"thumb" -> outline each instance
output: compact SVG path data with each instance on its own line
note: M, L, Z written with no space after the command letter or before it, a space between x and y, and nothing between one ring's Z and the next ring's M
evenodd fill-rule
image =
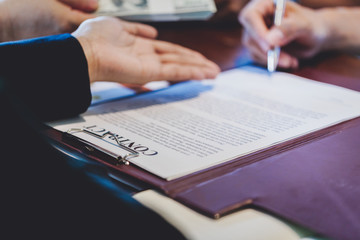
M60 2L61 1L55 1L56 5L55 7L57 10L57 14L60 27L62 32L71 32L75 30L82 22L88 19L96 17L94 14L86 13L80 10L74 9L73 10L70 6Z
M84 21L88 19L95 18L96 16L97 15L85 13L77 10L73 10L69 12L68 11L68 16L73 24L76 26L78 26Z
M152 26L139 23L131 23L133 22L122 21L123 26L127 32L128 32L134 35L146 38L150 38L152 39L156 38L158 33L157 30L153 27Z
M94 12L98 7L98 0L58 0L61 2L66 5L67 5L72 8L75 9L86 12Z
M96 17L94 14L86 13L82 11L74 9L71 9L69 6L59 3L58 10L59 15L62 16L63 23L65 31L68 32L74 31L83 21Z

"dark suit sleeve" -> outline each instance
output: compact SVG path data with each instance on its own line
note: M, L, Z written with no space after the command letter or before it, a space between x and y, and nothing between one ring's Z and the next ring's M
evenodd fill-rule
M60 35L0 44L0 78L5 79L4 83L7 90L9 92L24 104L32 112L42 120L52 120L74 116L86 111L91 101L91 96L87 62L84 53L80 44L76 39L69 34Z

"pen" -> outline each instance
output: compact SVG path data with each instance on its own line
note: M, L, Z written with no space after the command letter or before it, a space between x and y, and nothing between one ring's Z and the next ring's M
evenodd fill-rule
M276 70L278 63L280 52L280 47L278 46L274 46L272 49L268 50L267 55L267 68L269 72L273 72ZM274 25L276 26L280 26L281 24L285 9L285 4L286 0L274 0L275 8L274 21Z

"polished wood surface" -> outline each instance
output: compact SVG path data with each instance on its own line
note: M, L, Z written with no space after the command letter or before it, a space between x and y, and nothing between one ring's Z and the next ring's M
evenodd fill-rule
M176 43L198 51L218 64L221 68L223 70L229 69L246 63L242 61L249 61L249 58L246 58L246 51L245 53L241 41L242 29L240 25L235 23L233 24L217 24L209 22L182 22L180 23L159 23L155 25L159 32L159 39Z
M243 47L241 36L242 36L242 28L240 24L236 23L191 22L179 22L177 23L161 23L153 24L159 31L158 39L168 41L182 45L198 51L218 64L222 70L225 70L240 66L246 65L252 63L248 53L245 47ZM360 57L353 56L349 54L333 53L324 53L314 58L301 62L300 69L292 71L295 72L301 71L302 68L310 68L347 77L356 78L360 78Z

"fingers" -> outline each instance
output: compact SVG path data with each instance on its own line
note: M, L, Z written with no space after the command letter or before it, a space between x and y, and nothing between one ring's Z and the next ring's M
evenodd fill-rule
M246 47L249 52L251 59L263 65L266 65L267 58L267 52L261 48L257 42L247 33L245 32L243 36L243 43Z
M219 72L219 67L214 63L210 61L203 57L195 57L188 55L181 54L167 53L169 54L164 54L159 56L161 62L164 63L176 63L184 65L189 65L199 67L207 68L214 71L215 72Z
M208 79L215 78L219 72L216 70L204 67L203 68L195 66L179 64L180 63L167 63L162 65L162 67L160 71L160 76L159 74L160 79L165 79L171 81L180 81L192 79L199 80L203 79L208 78Z
M197 52L187 48L179 45L161 41L155 41L154 44L155 50L159 56L160 60L163 65L160 75L160 79L165 79L173 81L186 80L190 79L194 79L215 78L220 71L220 69L217 64L214 63L206 58L201 54Z
M295 3L287 2L286 7L286 14L280 26L274 26L269 29L266 23L266 19L274 15L275 8L272 0L254 0L244 8L240 15L240 20L246 31L257 43L266 52L270 47L277 46L283 46L296 39L299 35L303 33L304 23L306 16L301 16L302 7Z
M59 1L54 1L53 4L54 18L56 18L57 29L56 30L61 33L68 33L73 31L84 21L88 19L96 17L95 16L95 15L88 13L83 12L79 10L73 9L68 5Z
M67 24L64 28L66 32L67 32L71 31L75 29L84 21L96 17L94 14L85 13L81 11L75 9L71 9L65 6L62 6L61 11L62 16L66 19L65 25L66 24Z
M219 74L220 70L217 66L206 64L202 64L198 63L196 64L192 64L191 61L184 61L177 59L172 60L174 61L168 61L163 63L160 72L160 79L166 79L170 81L180 81L192 79L196 80L209 79L213 79Z
M283 22L280 26L276 26L272 27L270 31L268 33L265 38L267 42L268 42L270 46L283 46L288 44L303 34L303 28L301 24L295 22L293 18L288 18L283 20Z
M194 57L198 57L205 58L203 55L197 52L185 47L175 44L163 41L158 41L154 42L154 47L157 53L161 54L164 53L171 53L186 54Z
M296 69L298 67L299 63L298 64L298 59L287 53L283 51L281 51L279 58L278 65L280 68L291 69Z
M91 14L87 14L76 10L74 10L70 12L69 11L68 15L71 22L73 26L77 27L78 26L84 21L93 18L97 16Z
M258 45L256 41L255 41L250 37L245 35L244 38L244 43L247 47L249 51L251 58L258 63L262 64L263 65L267 65L267 51L265 51ZM279 61L278 66L286 69L290 68L294 69L298 67L299 63L298 64L298 59L286 52L282 50L279 57Z
M275 10L274 5L272 0L253 0L244 8L240 14L239 19L245 29L250 35L264 51L267 51L270 47L269 43L266 40L266 36L269 31L266 24L265 19L273 14Z
M58 0L61 2L67 5L72 8L82 11L87 12L94 12L98 7L98 0Z
M287 52L293 56L295 56L299 58L306 59L310 58L316 55L320 50L321 46L314 46L310 45L310 46L304 44L296 43L298 42L293 42L286 46L286 52Z
M311 15L307 9L293 2L287 2L285 15L280 26L273 26L269 29L268 29L265 21L267 16L272 16L275 11L272 0L253 0L243 11L240 16L240 20L243 24L245 28L244 39L244 43L250 53L252 59L261 64L266 65L267 61L267 51L272 47L276 46L285 47L283 48L279 57L279 67L284 68L297 68L299 63L297 57L300 57L306 54L310 55L312 53L311 49L308 51L300 50L294 55L295 51L285 51L293 49L287 47L296 42L308 45L311 41L311 21L309 21Z
M125 30L131 34L142 37L149 38L153 39L157 37L157 31L154 27L147 25L139 23L132 23L124 21L121 21L123 26Z
M208 60L195 59L190 56L180 56L176 54L167 54L160 57L162 65L159 75L159 80L165 79L171 81L179 81L192 79L199 80L207 78L208 79L212 79L216 77L220 72L220 68L214 63Z

